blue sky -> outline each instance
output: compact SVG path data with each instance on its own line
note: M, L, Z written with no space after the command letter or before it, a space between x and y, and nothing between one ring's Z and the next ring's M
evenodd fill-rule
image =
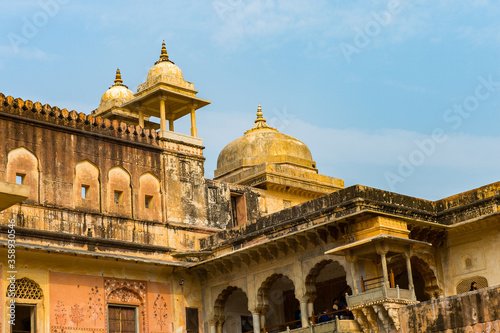
M206 176L212 179L218 153L226 144L240 136L253 125L257 105L261 103L265 118L282 132L297 137L309 146L320 173L344 179L347 186L360 184L427 199L438 199L500 180L500 4L495 1L437 1L415 0L366 1L224 0L194 1L134 1L18 0L3 3L0 18L0 89L2 93L87 113L96 108L104 91L112 84L116 67L120 68L124 82L133 92L144 81L148 70L158 58L162 39L166 42L169 56L183 71L186 80L194 83L200 97L212 101L211 105L199 111L197 118L199 136L205 139ZM175 126L180 133L189 133L187 118Z

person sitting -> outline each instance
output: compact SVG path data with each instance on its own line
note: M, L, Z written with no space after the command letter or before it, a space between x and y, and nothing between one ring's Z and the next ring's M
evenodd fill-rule
M331 319L330 318L327 313L327 308L325 307L322 313L322 316L319 317L319 323L327 322Z

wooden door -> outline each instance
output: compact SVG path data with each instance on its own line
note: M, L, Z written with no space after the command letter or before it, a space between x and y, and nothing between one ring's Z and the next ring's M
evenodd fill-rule
M108 313L109 333L137 333L136 312L136 308L132 307L108 306Z

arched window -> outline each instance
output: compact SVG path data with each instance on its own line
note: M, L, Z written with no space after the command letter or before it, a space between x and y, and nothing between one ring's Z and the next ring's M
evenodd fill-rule
M459 294L467 292L470 290L472 282L476 282L478 290L479 289L487 287L488 287L488 282L486 278L481 276L476 276L468 278L467 278L459 282L459 283L456 288L457 294Z
M161 212L162 204L161 206L160 183L158 178L151 173L148 172L140 176L139 182L140 186L139 191L139 200L137 212L138 217L141 219L151 220L156 221L160 221L161 217Z
M108 212L120 216L127 217L131 217L131 201L132 195L130 174L124 169L121 167L117 166L110 169L108 175L107 196Z
M27 277L23 277L23 278L15 280L15 298L20 299L24 299L41 300L43 297L43 292L39 285L35 282ZM9 289L6 296L9 297Z
M31 152L25 148L21 147L9 151L7 161L7 181L10 182L26 185L30 187L30 195L26 201L31 202L39 202L39 163L37 157Z
M23 278L15 280L15 316L16 314L15 323L12 327L12 332L29 332L40 331L42 323L41 318L43 318L43 291L39 285L39 284L24 276ZM12 292L9 285L7 292L7 298L12 298Z
M100 193L99 170L95 164L87 160L85 160L78 163L75 168L74 194L75 200L75 208L85 208L87 211L100 212Z

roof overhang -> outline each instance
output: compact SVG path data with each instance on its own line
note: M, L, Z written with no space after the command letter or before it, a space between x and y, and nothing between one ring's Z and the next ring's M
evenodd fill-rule
M180 91L174 91L163 85L158 85L149 90L136 94L134 99L120 106L123 108L134 110L141 108L145 108L143 110L144 114L156 117L160 117L160 99L166 98L165 105L167 119L171 119L176 120L186 115L190 114L192 105L196 110L210 104L211 102L197 97L193 95L184 93Z
M346 256L354 254L358 257L370 258L377 253L377 247L382 244L387 245L391 250L390 252L400 253L405 252L405 249L415 249L432 245L431 243L410 239L386 235L379 235L364 239L343 245L327 251L326 250L325 254Z

